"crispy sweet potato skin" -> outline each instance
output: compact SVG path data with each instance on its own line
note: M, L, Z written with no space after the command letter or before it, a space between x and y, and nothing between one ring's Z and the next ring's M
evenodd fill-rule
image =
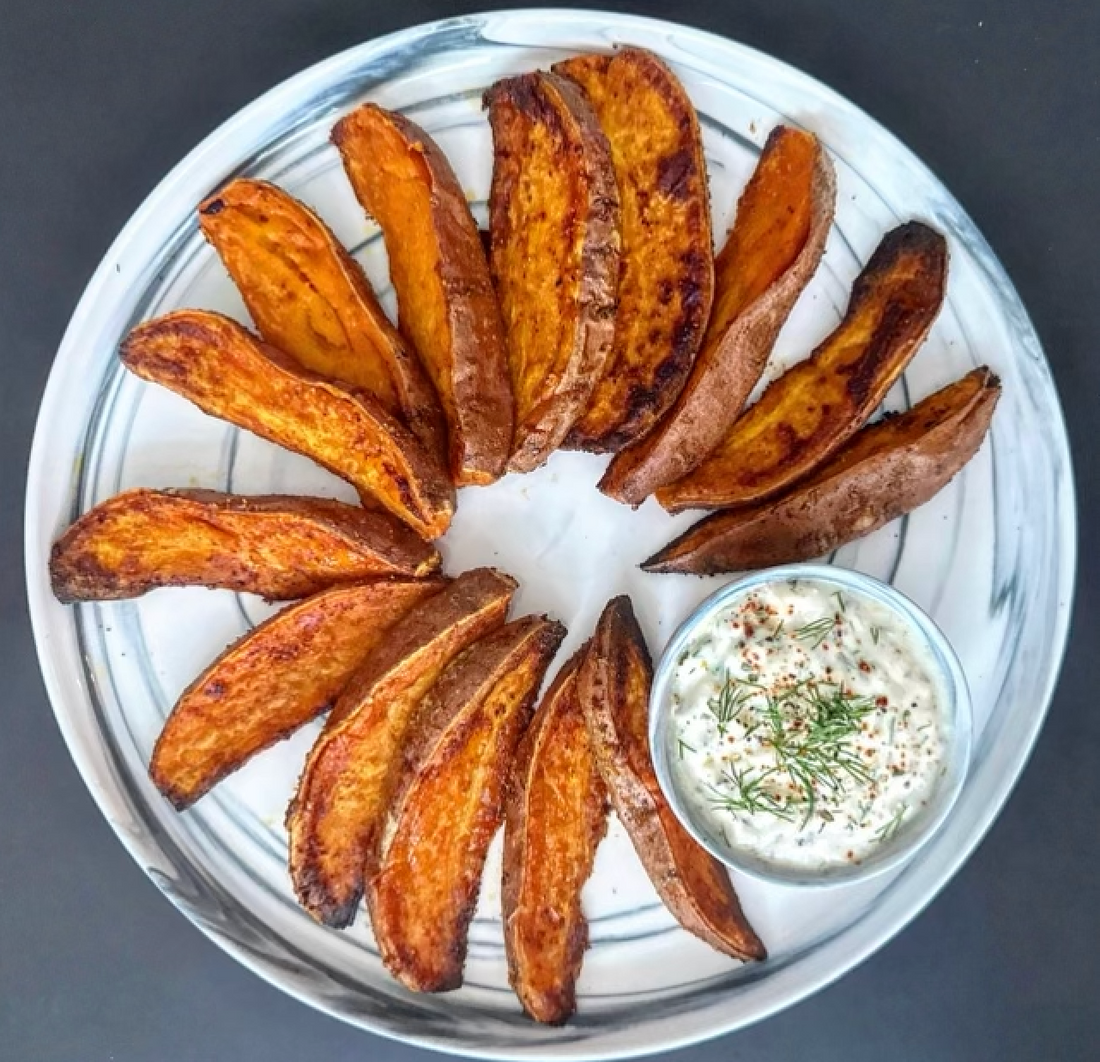
M438 538L448 527L454 509L454 488L445 472L408 431L367 394L352 391L300 368L291 358L257 340L249 331L227 317L207 311L181 310L137 326L124 341L120 353L124 365L138 376L173 390L207 413L244 428L287 449L305 455L351 483L366 501L373 499L426 538Z
M847 312L837 329L806 359L780 377L731 429L717 449L687 477L657 491L658 502L672 513L691 508L721 508L747 505L779 493L814 470L867 421L924 340L943 301L946 280L947 250L944 238L920 222L909 222L887 233L854 284Z
M451 473L457 485L488 484L501 476L510 450L513 427L513 401L508 375L503 324L483 247L463 190L445 155L423 129L399 115L366 103L340 121L331 133L358 200L382 229L398 302L400 327L415 347L430 374L445 411L449 433Z
M652 675L651 660L628 596L614 598L604 610L580 669L578 693L599 768L614 806L658 894L683 927L724 953L743 960L764 959L766 950L745 917L726 870L689 836L665 800L654 771L648 741L648 704Z
M301 903L318 920L338 928L353 921L366 881L376 872L384 818L400 774L403 745L420 702L450 661L467 646L503 623L516 585L513 579L489 569L479 569L462 574L424 608L410 613L391 628L384 642L368 655L338 701L308 758L287 816L291 876Z
M614 335L620 251L620 206L608 142L578 86L554 74L536 72L497 82L484 94L494 141L494 165L490 198L491 268L503 316L517 417L510 470L524 473L538 467L560 443L582 412L610 356Z
M1000 392L1000 382L988 368L981 368L919 402L908 412L883 420L860 431L828 462L782 497L705 518L641 566L647 571L707 575L798 562L818 557L872 531L927 502L952 479L975 454L987 432Z
M581 904L581 891L592 872L596 851L606 831L608 802L577 695L577 676L584 648L565 665L546 694L519 747L514 780L506 804L504 844L503 915L509 979L526 1012L538 1022L561 1025L576 1009L575 988L588 942L588 927Z
M199 222L205 236L218 253L239 290L261 338L317 374L367 391L391 414L405 423L428 452L442 459L446 452L446 429L435 392L419 360L387 318L361 268L316 213L271 183L241 177L228 184L199 207Z
M836 194L834 168L822 146L813 135L780 125L769 136L757 166L739 202L736 219L717 261L714 306L701 351L684 386L668 415L647 436L620 452L602 478L599 489L619 501L637 506L653 491L686 475L715 449L734 423L764 369L778 333L820 263L834 214Z
M50 569L53 592L62 602L132 598L157 587L198 585L258 594L272 601L306 597L330 586L382 575L425 575L439 568L439 552L390 515L326 499L288 496L236 496L208 490L158 490L135 489L110 498L83 515L56 541L51 552Z
M392 578L326 590L281 611L234 643L184 691L168 718L156 744L149 769L152 780L178 810L184 810L257 753L284 738L331 707L360 664L399 619L443 589L446 581Z
M429 992L452 990L461 984L469 923L474 913L487 849L502 820L504 794L519 739L528 722L542 678L565 633L564 626L541 617L525 617L486 636L452 661L422 705L407 756L407 766L394 807L392 832L378 873L369 882L367 895L374 933L386 966L408 989Z
M585 411L565 440L568 447L598 452L614 451L648 432L677 397L700 348L711 307L714 279L707 173L697 114L679 80L659 58L644 49L625 47L610 55L587 54L554 65L553 71L580 85L609 141L621 203L622 242L619 296L613 347L605 373L597 383Z

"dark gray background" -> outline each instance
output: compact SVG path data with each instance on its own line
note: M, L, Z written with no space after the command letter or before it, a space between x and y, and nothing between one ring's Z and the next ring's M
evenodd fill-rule
M25 608L20 542L25 468L35 411L56 345L86 281L114 235L162 174L220 122L273 84L340 49L403 26L478 8L413 0L187 0L0 0L0 489L4 563L0 581L0 1060L171 1060L428 1059L427 1054L359 1033L286 998L223 955L161 897L100 819L62 744L41 686ZM1100 416L1100 260L1100 3L962 0L699 0L610 6L681 19L761 48L823 79L883 122L930 164L967 207L1013 276L1051 358L1075 445L1083 539L1074 635L1054 706L1033 760L1000 822L952 886L898 939L837 985L761 1026L681 1055L695 1062L706 1060L999 1060L1100 1058L1100 743L1097 516L1100 499L1096 429Z

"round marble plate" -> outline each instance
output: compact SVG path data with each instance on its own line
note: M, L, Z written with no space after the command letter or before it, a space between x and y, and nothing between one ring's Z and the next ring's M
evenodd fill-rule
M1049 370L1022 305L993 253L957 202L906 148L858 109L822 85L774 59L715 36L669 23L598 12L523 11L442 21L369 42L315 66L266 94L219 128L169 174L123 230L87 288L59 351L41 408L28 486L26 544L30 603L42 668L60 727L90 790L122 841L174 904L230 953L282 989L343 1019L391 1037L482 1058L627 1057L690 1043L758 1020L822 987L890 940L942 887L983 837L1024 765L1049 701L1066 637L1075 555L1074 500L1065 432ZM838 214L822 266L780 336L768 378L806 354L838 322L852 280L886 229L909 217L923 218L948 236L951 254L949 297L928 341L886 403L900 409L982 362L994 366L1005 386L990 438L976 459L932 503L831 558L891 582L930 612L955 644L973 690L976 730L972 774L948 824L912 864L864 885L814 892L736 880L746 908L772 954L765 964L739 967L679 929L658 901L619 825L613 824L585 894L593 938L580 985L580 1013L563 1029L540 1028L523 1017L507 983L499 917L499 855L494 848L472 932L465 988L446 996L414 996L386 976L363 918L347 933L320 928L295 903L285 867L284 810L316 726L265 753L186 813L177 815L152 787L144 770L157 731L179 692L223 647L272 610L255 598L199 589L160 590L135 601L62 607L50 595L46 565L51 541L80 512L128 486L202 486L242 492L306 492L352 499L346 486L308 462L199 413L185 401L122 372L115 352L122 335L138 321L184 305L222 310L247 321L242 303L196 225L194 205L238 173L273 180L320 211L392 304L382 241L356 205L327 136L336 118L364 99L402 110L432 133L450 157L481 218L490 177L492 144L479 96L496 78L625 41L650 48L673 64L700 112L710 170L716 238L721 238L768 131L781 120L816 131L835 159L839 180ZM634 513L593 489L607 459L561 452L535 474L461 492L457 517L442 546L449 570L495 564L521 580L515 612L548 611L571 629L560 659L586 637L608 596L631 593L655 655L684 616L722 580L645 575L635 566L695 518L667 516L651 501Z

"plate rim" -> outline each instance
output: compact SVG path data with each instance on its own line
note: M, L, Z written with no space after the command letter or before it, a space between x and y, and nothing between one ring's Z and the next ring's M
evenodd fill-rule
M72 760L97 807L136 863L189 922L238 962L281 991L315 1009L375 1035L456 1056L503 1059L611 1059L639 1057L701 1043L760 1022L826 988L882 948L925 910L979 847L1015 789L1044 725L1065 660L1076 590L1079 529L1073 457L1057 385L1034 325L1004 266L976 224L948 188L909 146L859 105L789 62L720 34L672 20L604 10L532 7L477 12L424 22L362 41L308 66L270 87L222 121L167 171L137 207L102 256L77 302L54 355L37 414L27 471L24 526L24 552L27 595L37 658L51 709ZM368 1022L312 996L212 926L197 920L174 893L165 889L150 868L161 848L148 828L128 829L119 819L118 795L95 779L96 758L103 750L87 747L69 710L60 674L49 657L50 593L38 492L46 462L46 439L61 390L61 367L79 344L82 325L128 247L153 213L172 199L172 190L204 157L281 103L282 97L299 95L312 80L323 81L334 71L373 51L390 52L409 40L447 29L515 18L600 24L623 37L634 28L671 31L769 63L817 90L829 103L852 111L902 150L927 178L945 190L968 228L967 236L985 253L983 264L993 285L1007 290L1030 332L1056 400L1053 436L1066 472L1057 540L1062 554L1061 583L1055 584L1058 613L1042 700L994 798L987 803L965 843L941 864L921 898L902 905L902 910L830 970L807 979L806 984L761 1008L758 1014L671 1036L657 1043L633 1047L600 1046L585 1050L585 1043L478 1049L432 1036L411 1034Z

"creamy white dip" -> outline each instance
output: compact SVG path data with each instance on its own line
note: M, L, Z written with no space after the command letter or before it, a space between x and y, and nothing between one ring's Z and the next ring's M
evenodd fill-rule
M677 788L699 820L731 848L783 868L811 871L859 862L921 817L943 772L948 729L942 685L931 652L905 618L869 596L810 579L786 580L750 589L701 625L676 662L671 684L671 767Z

